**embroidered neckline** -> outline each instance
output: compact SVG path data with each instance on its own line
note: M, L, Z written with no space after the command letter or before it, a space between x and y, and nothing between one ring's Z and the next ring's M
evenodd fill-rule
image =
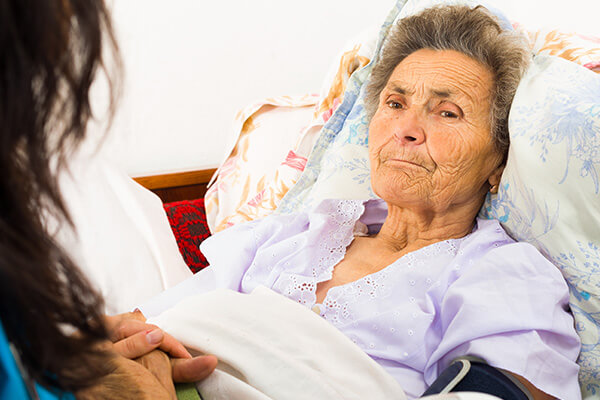
M321 304L316 302L316 296L317 284L332 279L334 267L344 258L347 249L354 239L355 225L365 211L363 200L342 200L337 202L324 205L320 211L330 217L330 226L319 236L318 254L316 258L316 266L311 269L311 275L291 273L289 277L290 281L283 291L288 296L309 307L320 306L322 316L334 323L339 319L334 316L341 312L347 313L343 306L337 303L337 299L346 294L352 294L358 297L365 295L372 299L379 297L387 292L386 278L388 274L401 266L410 268L415 265L425 264L424 259L434 256L444 251L452 255L456 255L458 248L457 244L470 235L457 239L449 239L428 245L404 255L386 267L346 284L331 287L327 292Z
M406 254L387 266L378 271L372 273L351 282L329 288L322 303L309 304L309 307L320 306L322 316L335 325L354 321L352 310L357 303L371 302L375 299L390 296L392 289L389 279L399 268L420 268L425 267L427 260L438 255L443 252L447 252L450 256L455 256L458 252L458 244L467 237L456 239L449 239L431 244ZM316 285L314 285L314 301L316 301ZM415 302L415 298L411 297L408 301ZM429 284L434 283L429 280Z

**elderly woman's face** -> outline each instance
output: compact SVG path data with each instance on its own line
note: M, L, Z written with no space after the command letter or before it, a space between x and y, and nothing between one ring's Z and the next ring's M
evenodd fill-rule
M490 99L493 80L491 72L478 62L459 52L424 49L415 52L406 58L396 67L381 94L378 108L370 123L369 134L369 152L371 164L373 190L389 203L441 212L465 202L481 201L489 187L486 183L491 176L493 181L500 176L502 156L495 150L490 133Z

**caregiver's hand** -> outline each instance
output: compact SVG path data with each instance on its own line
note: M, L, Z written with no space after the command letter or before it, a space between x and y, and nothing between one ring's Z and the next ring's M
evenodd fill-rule
M195 382L205 378L212 373L217 364L217 358L212 355L192 357L182 344L156 326L145 322L145 318L141 312L127 313L112 317L106 317L106 323L111 335L115 351L125 358L136 359L159 349L171 356L172 378L174 382Z
M141 312L137 311L104 318L109 332L111 341L114 343L116 352L128 358L137 358L157 348L159 348L174 357L179 358L192 358L186 348L171 336L165 333L155 325L145 323L146 319Z

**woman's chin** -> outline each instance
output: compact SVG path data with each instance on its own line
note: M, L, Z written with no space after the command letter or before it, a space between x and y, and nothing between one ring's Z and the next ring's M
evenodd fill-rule
M401 190L399 186L383 185L373 189L374 193L388 204L388 206L392 205L404 208L420 208L429 203L429 198L430 197L414 191L414 187L405 187Z

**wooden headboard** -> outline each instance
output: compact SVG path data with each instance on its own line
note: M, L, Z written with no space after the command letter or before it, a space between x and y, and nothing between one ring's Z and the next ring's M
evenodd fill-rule
M133 179L146 188L158 195L164 203L185 200L191 200L204 197L209 181L216 171L216 167L211 169L198 170L167 174L135 177Z

